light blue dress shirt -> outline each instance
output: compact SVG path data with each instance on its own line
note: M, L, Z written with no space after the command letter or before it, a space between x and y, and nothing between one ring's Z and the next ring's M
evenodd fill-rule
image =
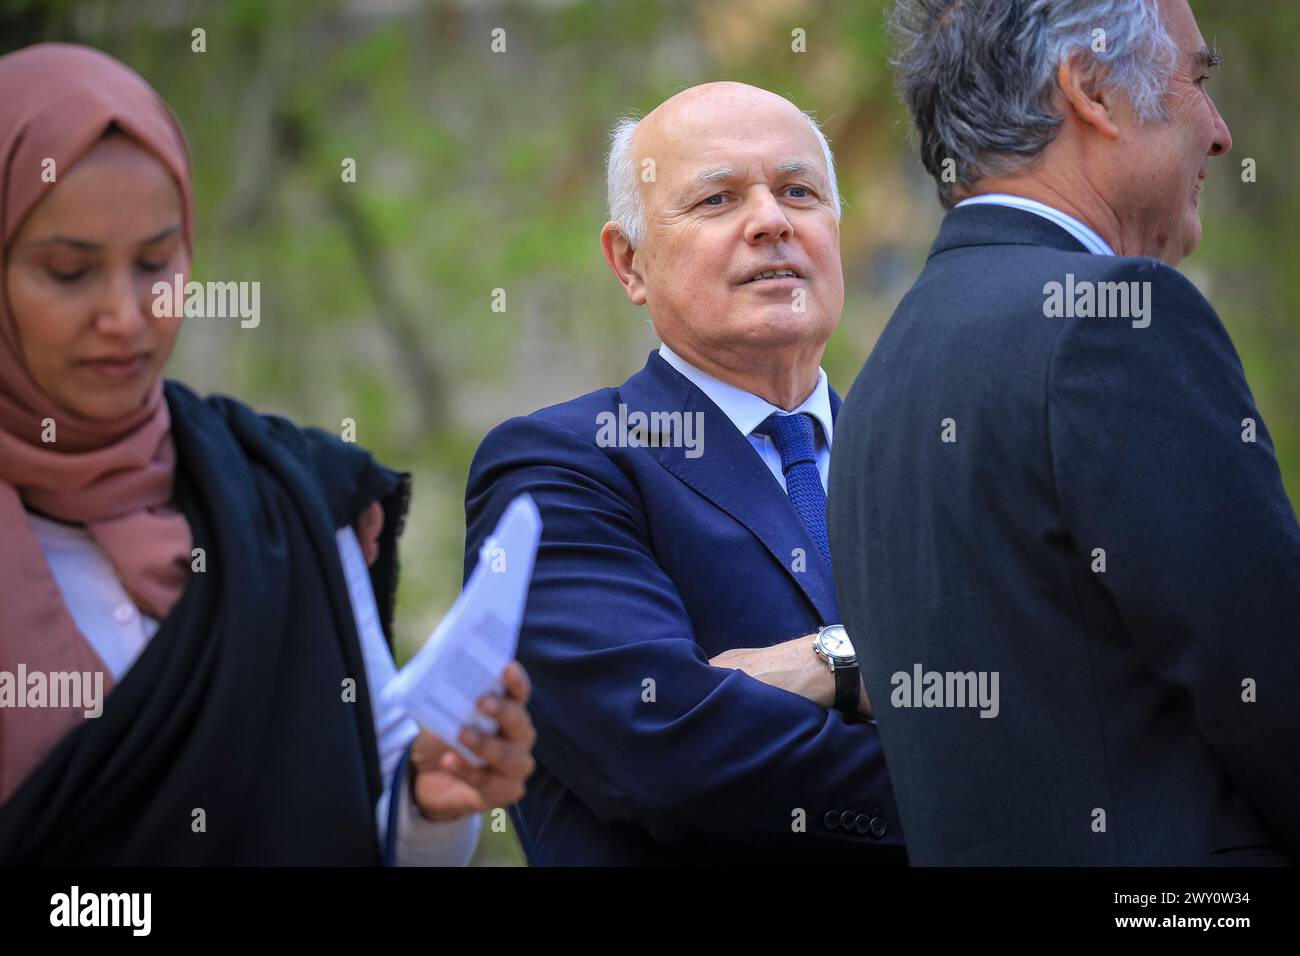
M969 205L990 204L1020 209L1033 213L1054 223L1067 231L1091 253L1095 255L1115 256L1114 251L1104 239L1094 230L1077 219L1039 201L1008 194L992 193L968 198L956 204L956 208Z
M833 428L828 382L824 370L819 368L817 385L805 401L792 412L786 412L757 395L725 382L699 369L679 356L665 344L660 344L659 353L664 360L700 389L749 440L784 491L786 487L780 454L770 437L753 431L773 413L788 414L808 413L821 427L813 430L817 463L823 487L827 489Z

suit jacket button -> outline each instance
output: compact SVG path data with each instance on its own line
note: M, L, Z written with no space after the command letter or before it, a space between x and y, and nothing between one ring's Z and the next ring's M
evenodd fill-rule
M866 814L858 814L855 820L855 828L857 833L865 835L871 828L871 818Z
M873 836L878 839L884 836L887 830L887 825L884 819L880 817L873 817L869 822L869 828Z
M852 831L855 825L856 815L851 811L845 810L840 815L840 825L846 830Z
M824 817L824 824L828 829L833 830L838 827L840 816L836 811L830 810L832 811L827 811Z

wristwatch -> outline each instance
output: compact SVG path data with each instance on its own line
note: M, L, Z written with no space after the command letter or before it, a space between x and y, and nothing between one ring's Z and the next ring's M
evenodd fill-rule
M815 653L826 662L834 676L836 686L835 707L846 714L856 714L860 697L860 676L854 649L844 625L834 624L820 628L812 646Z

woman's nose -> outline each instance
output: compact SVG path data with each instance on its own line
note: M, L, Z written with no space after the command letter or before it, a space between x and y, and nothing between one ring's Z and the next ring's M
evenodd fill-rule
M103 334L121 337L129 337L139 334L148 324L148 310L151 306L152 299L151 295L142 296L142 289L128 269L121 269L108 274L102 299L98 305L96 327Z

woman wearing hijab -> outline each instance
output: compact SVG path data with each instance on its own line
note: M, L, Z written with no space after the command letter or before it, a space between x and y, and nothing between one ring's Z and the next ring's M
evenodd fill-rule
M204 399L161 376L179 328L179 318L154 314L152 285L190 271L194 224L189 160L183 134L167 106L140 76L97 50L44 43L0 58L0 587L0 863L285 864L464 863L477 837L478 811L516 801L532 768L527 679L515 663L504 674L505 695L479 701L501 728L491 739L467 729L460 740L485 761L477 768L373 697L394 671L388 642L397 574L396 545L407 507L408 479L326 433L257 414L229 397ZM60 707L55 686L80 679L85 698L102 679L103 698ZM48 700L30 699L41 682Z

